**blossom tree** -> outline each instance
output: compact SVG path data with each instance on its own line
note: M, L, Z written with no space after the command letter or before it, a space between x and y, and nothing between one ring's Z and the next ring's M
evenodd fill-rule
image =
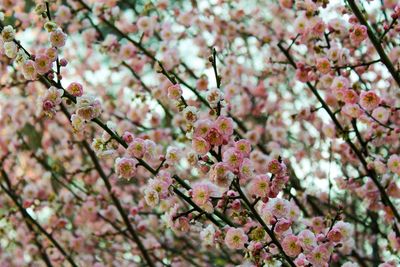
M196 1L152 0L0 0L0 266L378 266L400 266L400 23L400 6L397 1L315 0L202 0Z

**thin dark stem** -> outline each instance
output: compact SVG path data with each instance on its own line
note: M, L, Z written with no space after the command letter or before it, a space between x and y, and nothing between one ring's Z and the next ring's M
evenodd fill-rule
M151 258L139 237L139 236L134 229L125 211L120 202L113 192L112 190L112 186L102 168L93 150L91 149L89 144L85 141L82 141L83 145L93 162L97 171L102 179L113 202L120 214L123 220L127 227L128 231L131 235L137 245L143 256L147 264L152 267L155 266Z
M217 88L220 89L221 83L221 77L218 73L216 62L217 59L216 54L216 50L214 47L212 50L212 58L210 58L210 60L212 64L214 72L214 73L216 80Z
M381 43L383 39L390 30L394 28L392 27L396 24L397 18L396 18L394 19L393 19L391 23L387 29L385 30L384 31L380 37L379 39Z
M277 246L279 250L289 265L294 267L296 266L292 259L285 253L279 241L276 237L273 231L266 224L260 216L253 205L252 205L243 192L237 179L233 183L234 186L237 191L248 208L256 219L267 233L271 239L273 243Z
M400 222L400 215L396 208L390 199L386 192L384 187L380 183L377 176L375 170L368 168L368 164L366 160L361 152L349 138L341 124L336 117L327 104L318 92L316 88L309 82L306 82L306 84L313 94L321 104L322 106L334 123L340 134L342 134L346 142L357 156L361 162L363 167L379 190L382 200L385 205L389 206L393 213L396 219ZM295 70L297 68L294 60L287 50L283 47L281 43L278 43L278 47L287 58ZM394 222L394 226L396 230L396 234L397 232L400 236L400 233L395 222Z
M10 182L7 174L4 169L1 169L1 173L3 178L6 182L8 185L9 189L7 189L0 181L0 186L3 190L13 201L20 211L23 217L30 221L33 225L35 225L38 230L48 238L51 242L60 252L73 267L78 267L78 266L71 257L53 237L53 236L46 231L36 220L32 218L29 214L18 201L18 197L12 192L10 187L11 183Z
M361 24L367 27L367 33L371 41L379 55L383 63L387 68L396 82L399 87L400 85L400 76L398 71L397 71L387 55L386 54L381 44L380 40L375 34L372 30L369 24L360 10L354 0L347 0L348 3L350 7Z

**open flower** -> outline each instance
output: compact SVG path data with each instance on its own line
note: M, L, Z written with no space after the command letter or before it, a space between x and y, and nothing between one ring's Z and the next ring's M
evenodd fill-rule
M177 100L182 96L182 90L179 84L174 84L176 85L170 85L172 86L168 87L168 96L170 99Z
M42 54L37 56L36 55L35 61L36 69L38 73L42 75L50 71L52 65L52 61L51 60L47 55Z
M243 249L248 240L248 236L247 236L242 228L236 228L232 227L228 229L228 230L225 237L225 243L229 249Z
M298 239L295 235L291 234L290 234L286 236L285 237L282 242L282 247L284 251L287 255L291 257L295 257L300 254L301 250L301 246L299 244Z
M25 79L30 80L35 80L37 77L37 72L36 67L34 61L30 60L26 60L23 65L22 68L22 72L23 74Z
M331 253L329 251L325 246L326 245L320 245L313 249L313 250L307 257L308 261L315 266L325 266L327 265L330 258Z
M138 158L142 158L144 155L146 151L145 143L143 139L139 138L134 138L132 142L131 141L127 149L128 154L134 157Z
M131 158L127 158L123 157L125 158L117 158L115 162L115 169L117 174L121 177L126 179L130 179L135 176L136 172L136 166L138 163L139 162L135 159Z
M1 33L1 36L4 42L9 42L13 41L16 33L14 28L10 25L8 25L4 27Z
M368 37L367 31L367 27L366 26L357 24L352 29L350 36L350 38L354 45L358 45Z
M375 109L379 105L380 101L379 95L378 97L375 92L371 91L365 92L367 91L363 91L360 96L359 104L360 104L362 108L366 109L368 111Z
M391 155L388 160L388 164L387 162L388 167L392 172L397 174L400 175L400 156L396 155Z
M50 41L53 47L55 47L60 48L64 46L66 42L66 34L60 30L55 30L50 33Z
M99 101L93 97L91 96L83 96L77 98L76 108L76 114L86 121L89 121L99 116L101 111L101 105Z
M76 97L79 97L83 95L83 87L80 83L76 82L72 82L67 88L67 92Z
M261 198L268 196L269 190L269 183L270 177L269 179L268 175L258 175L251 181L250 186L250 193L258 197L263 197Z
M203 155L207 153L210 149L210 144L204 139L200 137L194 137L192 141L192 147L198 154Z

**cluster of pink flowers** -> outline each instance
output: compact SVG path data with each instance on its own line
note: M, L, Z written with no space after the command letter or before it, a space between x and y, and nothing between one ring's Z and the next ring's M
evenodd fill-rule
M193 136L192 141L192 147L197 154L204 155L208 153L212 147L217 147L227 143L233 133L233 123L232 119L223 116L219 116L215 121L207 120L209 119L201 120L197 120L194 124ZM237 163L231 162L231 166L237 165L240 159L233 156L229 156L230 152L224 152L224 161L232 161L237 160ZM231 159L227 158L231 157Z
M399 103L400 7L396 1L361 1L347 0L345 4L327 1L299 0L259 1L255 6L243 1L149 1L36 1L36 5L20 0L0 0L0 222L4 233L0 238L0 266L174 266L345 266L397 266L400 249L400 113Z
M41 101L43 104L42 103L42 108L45 113L50 116L52 116L56 113L56 109L61 102L62 101L63 91L62 89L58 89L52 85L45 93Z
M115 162L115 166L116 172L119 176L124 178L126 179L130 179L135 176L136 172L136 165L138 164L137 160L136 160L132 158L117 158Z

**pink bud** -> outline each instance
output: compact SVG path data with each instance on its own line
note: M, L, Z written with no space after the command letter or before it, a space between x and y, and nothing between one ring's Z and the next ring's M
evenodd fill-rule
M23 203L23 207L25 208L29 208L33 203L33 201L29 200L24 200Z
M239 210L241 207L241 203L239 199L237 199L233 201L231 205L232 209L237 210Z
M76 82L72 82L67 88L67 90L70 94L74 96L79 97L83 95L83 87L80 83Z
M289 229L291 225L291 221L286 219L282 219L279 221L278 222L275 227L275 232L280 233L284 232Z
M206 165L201 165L201 167L200 168L203 173L207 173L210 169L210 167Z
M145 224L139 224L138 229L137 227L138 231L143 232L145 231L147 227L146 226Z
M202 156L201 160L204 161L208 161L209 159L210 158L206 155Z
M54 108L55 106L53 102L49 100L45 100L43 103L43 109L46 111L48 111Z
M256 242L254 245L254 249L257 250L263 249L262 248L263 246L261 242Z
M340 258L339 254L335 253L332 255L332 259L334 262L338 262Z
M65 58L61 58L63 59L59 59L61 60L59 61L61 66L63 67L67 66L68 62Z
M342 234L341 233L338 229L333 229L330 231L329 232L327 236L330 241L335 242L340 242L341 238L342 238Z
M324 241L325 240L325 236L322 234L318 234L317 237L317 241L320 242Z
M138 214L139 210L137 207L133 207L132 209L131 207L130 213L132 216L136 216Z
M227 193L228 198L229 197L232 197L236 195L235 191L231 190L230 189Z
M133 141L134 137L134 135L130 132L126 131L126 133L125 131L122 137L125 142L129 144L130 143Z
M218 200L217 204L217 208L223 208L225 203L225 201L221 199L219 200Z

